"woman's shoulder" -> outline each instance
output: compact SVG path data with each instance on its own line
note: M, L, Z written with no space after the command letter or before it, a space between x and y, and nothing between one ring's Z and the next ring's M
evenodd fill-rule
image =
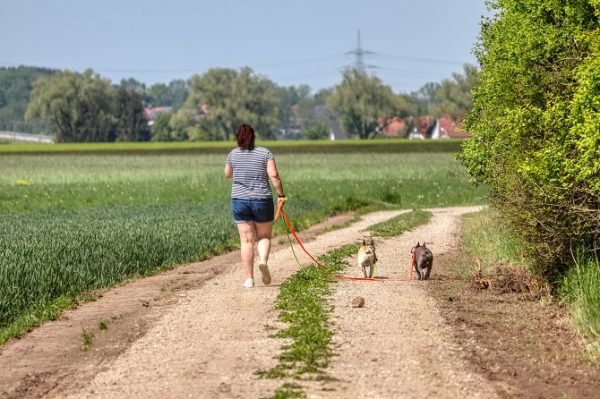
M272 159L273 158L273 154L272 153L268 148L264 147L255 147L255 149L254 149L258 154L265 155L268 159Z
M260 146L256 146L254 150L258 152L265 153L271 153L271 152L268 148Z

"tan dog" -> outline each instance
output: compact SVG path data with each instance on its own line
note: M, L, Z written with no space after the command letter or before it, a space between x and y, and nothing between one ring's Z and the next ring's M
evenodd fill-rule
M375 247L374 242L372 238L363 239L363 245L359 248L357 258L357 262L359 266L362 270L365 278L373 278L375 270L375 264L378 259L375 252Z

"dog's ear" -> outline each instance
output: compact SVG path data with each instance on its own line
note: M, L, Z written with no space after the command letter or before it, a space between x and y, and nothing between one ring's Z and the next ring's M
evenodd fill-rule
M362 242L363 247L364 245L368 245L366 243L366 239L363 239Z

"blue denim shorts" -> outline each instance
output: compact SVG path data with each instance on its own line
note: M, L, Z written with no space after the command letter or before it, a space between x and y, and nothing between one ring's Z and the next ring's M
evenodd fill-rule
M273 222L274 218L274 204L272 198L260 199L234 199L232 201L232 212L233 218L236 223L242 223L252 221L259 223L264 223Z

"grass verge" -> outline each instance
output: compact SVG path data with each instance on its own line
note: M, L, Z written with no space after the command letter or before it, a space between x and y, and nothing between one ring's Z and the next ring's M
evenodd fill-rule
M499 292L518 292L527 294L537 298L549 298L550 288L546 282L532 272L526 258L523 246L514 236L509 228L494 209L489 208L485 210L465 216L462 235L462 251L465 255L465 259L452 272L453 276L463 280L470 280L472 284L481 289L493 289Z
M58 298L50 302L46 305L37 307L31 312L24 313L8 324L0 328L0 346L4 345L9 339L18 338L22 336L33 328L39 326L43 321L54 320L58 318L63 310L71 308L76 304L75 298L65 295L63 295Z
M408 213L399 215L396 217L375 225L371 226L369 230L376 236L385 237L395 237L420 225L425 224L430 220L432 213L428 211L424 211L420 209L415 209Z
M598 260L587 257L581 251L577 253L575 266L570 270L559 284L559 295L563 301L569 304L573 326L584 337L590 340L587 350L587 354L590 360L600 364L600 264Z
M550 285L532 273L525 256L522 244L512 236L510 230L499 218L498 214L492 209L465 216L462 235L463 251L467 257L455 271L456 276L465 280L469 280L480 289L492 288L504 292L525 292L546 300L558 299L570 307L572 324L577 332L589 342L586 352L587 356L591 361L600 364L600 264L597 259L588 258L580 251L574 256L576 260L574 265L561 280L554 285L554 295L550 296Z

